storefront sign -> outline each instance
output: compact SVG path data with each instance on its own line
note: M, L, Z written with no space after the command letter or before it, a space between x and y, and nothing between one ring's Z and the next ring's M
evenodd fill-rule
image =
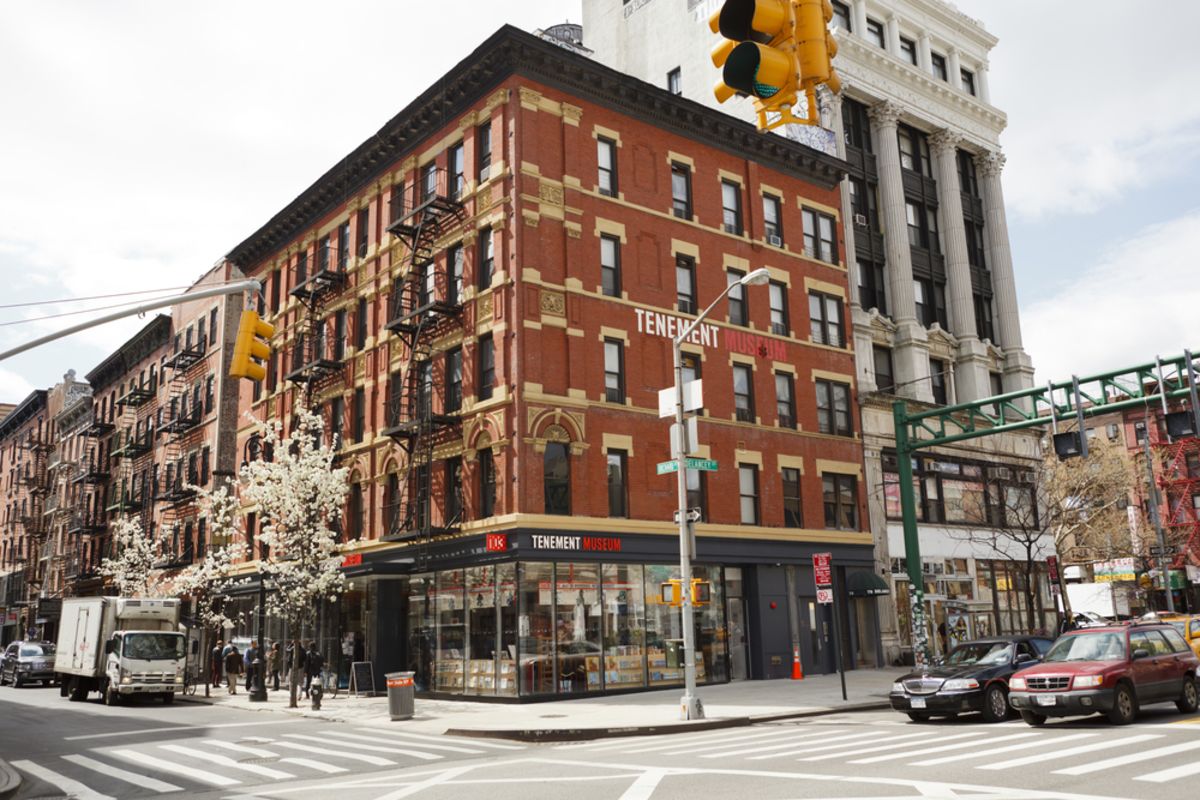
M485 549L489 552L503 552L508 550L508 536L504 533L487 534L485 540Z
M536 549L584 551L597 552L620 552L622 548L621 538L615 537L597 537L593 536L532 534L532 546Z
M1096 562L1093 566L1095 582L1132 581L1136 579L1136 567L1134 558L1122 558L1109 561Z
M361 552L345 556L342 561L341 566L343 568L356 566L360 566L363 560Z
M13 625L17 624L19 612L17 609L9 609L4 620L4 625Z
M730 352L782 361L787 360L786 344L782 340L751 333L727 329L723 331L716 324L700 323L689 335L686 342L708 348L722 347ZM635 309L638 333L674 339L692 320L639 308Z

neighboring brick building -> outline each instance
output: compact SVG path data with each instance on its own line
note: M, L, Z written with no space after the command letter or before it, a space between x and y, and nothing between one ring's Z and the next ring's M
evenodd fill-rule
M0 598L5 614L0 620L0 640L4 643L24 637L36 624L36 598L45 575L43 559L46 536L44 509L48 485L47 469L52 437L46 390L35 390L0 422L0 571L3 593Z
M862 459L839 206L843 162L797 143L760 136L753 127L645 84L526 33L503 28L227 256L242 273L263 280L277 335L265 388L243 383L241 405L260 419L290 420L298 404L312 402L340 435L342 461L352 472L345 526L351 592L325 614L324 645L343 675L351 660L370 660L377 672L412 667L423 690L460 694L569 693L680 684L678 611L657 603L658 583L679 573L674 481L654 468L668 457L668 424L658 416L657 391L672 384L670 334L741 274L766 266L773 284L739 291L717 307L686 349L688 372L705 382L700 454L719 461L717 473L692 473L691 504L699 507L697 575L712 580L714 602L697 613L703 681L789 674L792 640L800 641L806 670L832 670L832 651L810 629L830 621L812 592L811 555L832 550L839 582L872 577L871 535L863 530ZM840 597L849 663L876 665L880 653L872 600Z

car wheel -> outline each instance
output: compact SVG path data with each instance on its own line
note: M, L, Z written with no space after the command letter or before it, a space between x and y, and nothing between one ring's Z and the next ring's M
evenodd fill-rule
M111 684L106 684L103 691L103 703L108 706L117 706L120 702L120 694L114 690Z
M21 688L24 683L24 679L18 674L14 672L12 682L14 688Z
M906 714L913 722L927 722L930 718L930 714L922 712L911 712L911 711Z
M1046 721L1046 716L1044 715L1029 711L1021 711L1021 717L1024 722L1031 726L1038 727L1042 726Z
M1113 707L1106 715L1110 723L1117 725L1125 725L1130 724L1134 721L1137 711L1137 704L1132 690L1128 685L1122 684L1117 686L1114 696Z
M1008 716L1009 710L1007 696L1003 686L997 683L989 686L985 693L983 708L983 717L986 722L993 723L1004 721Z
M1200 695L1198 695L1195 679L1190 675L1186 675L1181 696L1176 702L1178 710L1182 713L1195 713L1200 705Z

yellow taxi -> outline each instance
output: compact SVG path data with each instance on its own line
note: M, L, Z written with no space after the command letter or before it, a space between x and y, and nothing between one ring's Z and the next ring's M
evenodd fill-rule
M1191 615L1161 613L1157 614L1158 619L1175 627L1184 637L1194 652L1200 657L1200 615Z

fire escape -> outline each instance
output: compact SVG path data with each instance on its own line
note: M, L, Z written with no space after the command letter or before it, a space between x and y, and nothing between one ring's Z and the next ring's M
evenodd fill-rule
M389 483L385 509L385 539L419 544L419 563L428 559L428 545L434 536L456 531L461 523L463 502L447 503L447 513L439 526L434 526L432 508L435 455L438 447L461 436L461 380L457 380L457 396L452 396L454 381L442 379L441 403L437 403L434 370L440 353L443 373L457 369L461 378L462 362L452 366L437 345L462 325L462 265L446 263L440 269L435 257L448 235L460 228L466 216L458 186L450 187L446 170L427 168L416 182L394 197L393 220L388 230L402 240L408 249L408 262L393 288L386 327L397 336L406 364L401 372L393 375L389 385L385 434L398 443L406 456L395 486Z
M1173 567L1181 568L1188 563L1200 565L1200 440L1193 429L1191 412L1186 410L1165 414L1166 436L1161 435L1158 424L1150 425L1151 442L1156 456L1156 479L1163 498L1162 521L1168 542L1177 543L1179 548L1174 557Z
M316 395L344 377L344 358L345 330L338 330L330 337L325 316L328 306L345 290L348 280L346 272L349 260L349 227L343 226L337 230L336 253L329 235L318 242L313 273L308 274L306 253L296 266L296 284L290 293L302 303L305 309L304 317L297 326L297 333L290 352L289 368L285 375L286 380L304 386L306 405L311 405Z
M148 379L144 375L131 381L127 389L116 401L121 410L113 440L111 458L118 464L109 484L109 496L105 510L116 517L127 515L138 520L145 535L153 535L151 528L152 499L150 489L150 477L154 443L154 412L158 381L152 369Z
M19 474L18 483L26 488L28 504L22 504L20 520L28 542L27 552L26 583L30 600L40 594L49 566L50 557L47 522L44 512L49 487L47 470L49 454L53 447L46 432L40 429L32 431L22 446L29 453Z
M67 534L77 539L74 549L81 554L84 550L84 542L104 532L106 526L104 510L104 487L110 477L108 461L104 453L104 439L114 433L115 425L102 419L97 411L93 410L93 417L81 432L88 444L71 476L73 501L67 523ZM78 570L74 577L78 583L96 578L99 554L92 552L88 560L81 559Z
M161 509L159 537L160 561L155 564L156 568L164 569L184 566L194 561L193 533L199 511L194 502L196 491L193 487L200 484L198 445L204 411L203 378L203 365L208 342L203 334L193 341L190 328L185 332L182 346L177 342L173 353L163 363L163 378L167 383L165 415L159 433L165 437L161 479L157 481L157 499ZM170 380L165 376L170 369Z

